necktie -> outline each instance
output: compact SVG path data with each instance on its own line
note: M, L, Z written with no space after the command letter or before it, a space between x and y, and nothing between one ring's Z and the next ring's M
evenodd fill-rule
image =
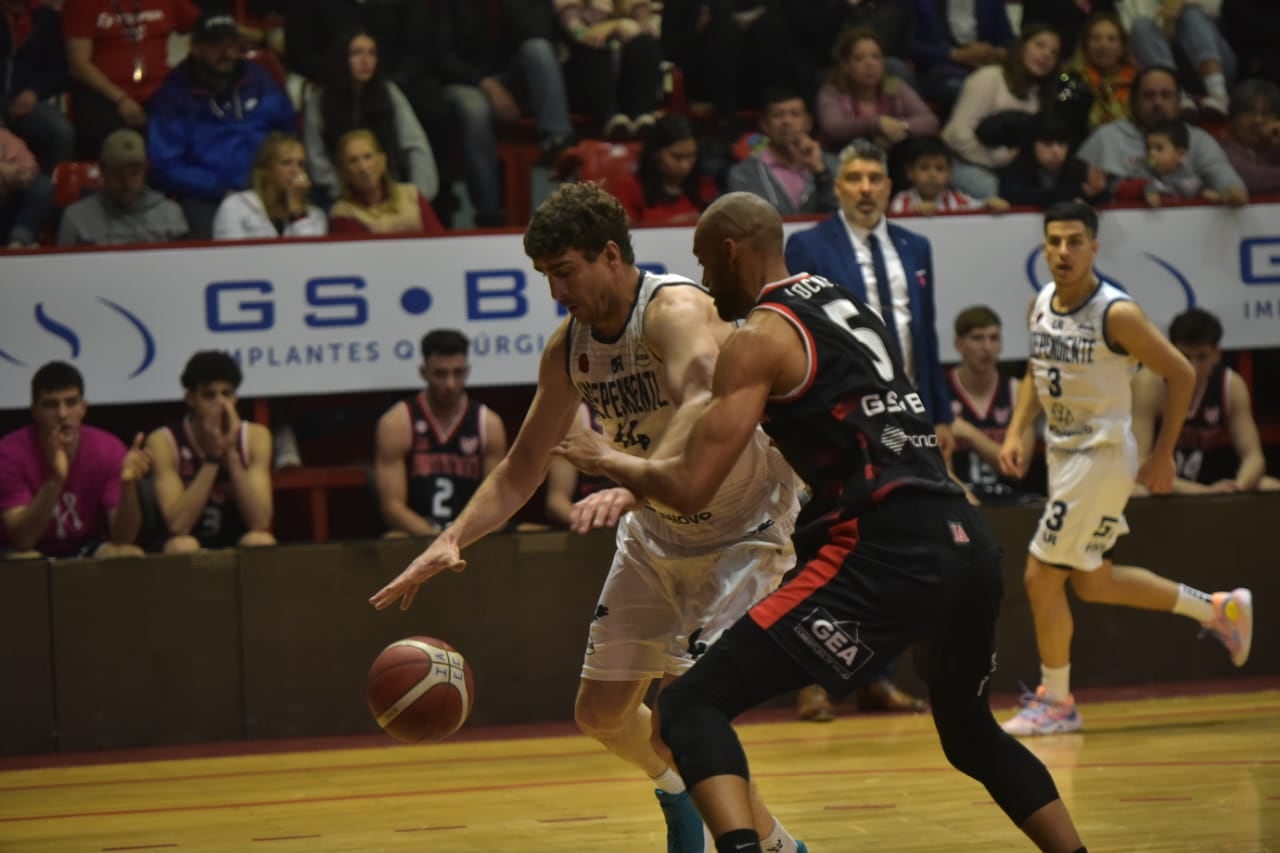
M881 316L887 328L889 342L894 353L901 363L902 351L898 330L894 316L893 299L890 289L889 278L883 252L877 236L873 233L868 235L867 241L871 252Z

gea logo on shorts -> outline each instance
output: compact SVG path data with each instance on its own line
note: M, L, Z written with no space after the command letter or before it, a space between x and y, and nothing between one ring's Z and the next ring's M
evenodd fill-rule
M849 679L874 656L873 650L859 639L859 622L838 622L823 608L819 607L810 612L795 629L800 639L843 679Z

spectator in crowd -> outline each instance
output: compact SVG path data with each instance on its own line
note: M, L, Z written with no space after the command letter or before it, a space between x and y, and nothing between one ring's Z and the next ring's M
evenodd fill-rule
M842 147L854 138L871 138L887 150L906 139L936 134L939 127L938 119L914 90L900 77L887 75L881 39L872 29L856 28L845 31L836 42L835 53L836 63L818 94L817 106L818 122L822 137L829 146Z
M40 172L35 157L23 141L10 131L0 125L0 241L0 245L13 249L24 249L37 245L42 229L52 209L53 188L50 177Z
M673 113L658 119L647 131L635 173L620 177L608 187L624 206L632 225L669 225L694 223L704 208L718 196L718 189L713 180L699 166L699 142L688 119Z
M228 195L218 208L213 225L214 239L234 239L323 236L328 232L327 220L323 211L308 202L311 184L307 175L305 150L296 137L286 133L274 132L267 136L258 149L250 178L250 189Z
M1146 152L1145 133L1161 122L1178 118L1180 91L1175 72L1170 68L1152 67L1144 69L1135 77L1131 107L1132 119L1109 122L1092 132L1078 152L1078 156L1087 163L1098 167L1108 175L1109 191L1114 196L1123 180L1146 180ZM1217 193L1225 203L1235 205L1247 204L1248 197L1244 184L1215 140L1202 129L1190 125L1188 155L1195 171L1204 177L1207 187Z
M938 106L944 114L949 113L959 94L966 77L976 69L1003 62L1015 39L1003 0L916 0L915 26L911 39L910 54L917 70L918 90L925 99Z
M907 404L922 406L935 425L938 446L947 459L954 445L951 428L954 417L941 364L935 324L934 282L931 247L927 238L890 223L885 216L891 191L884 150L867 140L857 139L841 152L834 189L839 201L839 212L814 227L793 233L785 245L788 270L822 276L854 293L882 316L888 332L888 342L897 352L905 372L918 391L919 398ZM880 674L857 696L859 707L922 711L926 705L897 688L891 681L891 661L882 661ZM798 698L799 714L806 719L830 719L833 713L828 696L819 686L804 689Z
M391 233L442 234L445 230L428 201L419 188L412 183L394 182L389 175L386 155L370 130L352 130L338 142L337 155L342 189L338 200L330 211L329 231L333 234L380 234Z
M1078 199L1095 206L1107 200L1107 179L1105 173L1095 165L1087 164L1071 153L1072 133L1070 125L1053 109L1037 113L1029 143L1023 146L1014 161L999 171L1000 197L1012 205L1046 208L1059 201Z
M1192 363L1196 377L1195 391L1175 449L1176 476L1172 492L1179 494L1225 493L1280 490L1280 479L1266 475L1266 459L1252 411L1250 391L1242 377L1223 362L1221 344L1223 329L1220 320L1209 312L1194 307L1174 318L1169 329L1170 342ZM1133 379L1133 427L1141 460L1150 454L1165 405L1166 381L1152 370L1142 369Z
M1183 84L1195 82L1206 92L1198 107L1205 112L1220 118L1227 115L1229 105L1228 88L1235 80L1237 61L1233 50L1218 28L1214 17L1222 0L1118 0L1118 10L1130 34L1133 56L1141 68L1160 67L1177 68L1174 46L1189 60L1195 72L1178 81ZM1192 117L1198 105L1183 89L1179 104L1185 117Z
M1088 27L1087 19L1094 15L1114 13L1117 0L1022 0L1022 10L1021 25L1025 27L1033 23L1042 23L1048 25L1057 32L1064 47L1082 43L1085 38L1084 32Z
M911 32L915 22L915 0L810 0L806 2L779 3L788 23L789 39L801 55L804 65L801 83L808 84L818 78L818 70L829 67L833 58L838 59L840 51L838 44L848 30L855 29L874 33L890 75L910 82L912 75L911 67L905 61L908 55Z
M500 188L495 122L516 120L524 110L532 113L539 143L548 162L554 162L556 156L574 140L564 80L553 43L556 26L551 0L504 0L483 4L470 0L433 0L429 50L457 124L469 195L476 212L476 225L483 227L507 224Z
M802 97L791 90L775 89L765 93L761 127L764 137L764 145L730 169L728 175L728 190L749 192L766 199L783 215L832 212L838 207L834 186L834 176L838 162L835 156L824 151L819 143L811 136L812 118Z
M435 157L424 130L408 100L395 84L386 79L380 67L378 44L368 32L359 30L340 44L341 56L334 57L328 82L322 89L311 89L307 94L304 106L304 140L310 156L314 183L327 202L337 198L340 181L334 164L339 140L353 130L366 129L374 136L380 149L387 153L387 167L393 180L412 182L427 200L436 198L440 185Z
M1167 198L1218 200L1217 192L1205 187L1205 176L1198 173L1188 158L1189 134L1187 124L1180 119L1172 119L1157 124L1146 131L1147 161L1148 179L1142 191L1144 199L1149 207L1158 207Z
M955 338L954 345L961 358L960 364L946 369L955 419L952 424L956 445L951 462L955 475L973 497L983 504L1014 503L1028 494L1021 482L1000 474L999 455L1014 409L1019 381L1016 377L1002 375L998 364L1002 349L1002 325L999 316L987 306L977 305L961 311L954 320ZM1027 448L1035 447L1034 425L1028 425L1024 441ZM1029 467L1032 458L1029 453L1023 463Z
M131 448L106 431L82 423L87 412L82 376L76 368L63 362L51 362L38 369L31 381L32 423L0 438L0 548L7 549L10 557L134 556L143 553L135 543L142 521L137 483L149 472L150 459L142 448L142 434L137 434Z
M51 100L65 92L68 81L65 51L58 11L48 5L33 3L29 0L0 0L0 68L5 70L0 77L0 122L24 140L36 155L42 170L48 174L57 163L74 159L74 134L66 114Z
M805 76L802 63L797 62L787 20L771 0L668 0L663 5L661 36L665 59L675 63L682 70L688 97L695 101L709 102L715 109L718 135L731 142L741 134L738 113L740 109L758 106L766 89L785 84L800 88L813 80Z
M297 125L290 99L263 66L244 60L236 20L226 13L203 14L192 33L190 57L172 71L150 102L149 148L152 165L152 179L157 188L175 198L183 208L193 239L208 239L212 234L213 216L228 193L246 188L255 152L271 131L290 131Z
M606 138L629 138L653 123L660 98L662 49L659 39L659 25L649 0L555 0L555 6L568 46L569 56L564 69L571 99L600 121Z
M456 518L481 482L506 454L507 442L505 428L497 413L467 395L466 384L469 374L467 337L454 330L440 329L429 332L421 341L423 360L418 372L427 385L426 390L395 404L379 421L376 438L375 480L382 515L393 535L425 536L438 534Z
M68 67L73 83L71 91L71 110L78 160L92 160L97 154L106 138L113 130L126 126L145 132L147 120L146 106L169 72L169 35L190 32L201 12L190 0L138 0L126 4L120 0L66 0L61 15Z
M1237 56L1239 78L1263 78L1280 87L1280 52L1277 48L1277 35L1280 31L1280 4L1270 0L1222 0L1219 22L1219 28Z
M1231 165L1240 174L1249 194L1280 194L1280 86L1267 80L1256 79L1243 81L1233 92L1230 110L1229 135L1221 144Z
M197 351L188 361L181 375L187 412L181 420L154 430L145 443L152 462L152 476L156 505L165 528L164 553L190 553L205 548L275 545L276 541L270 530L273 508L271 476L272 436L266 426L242 420L237 411L237 392L243 375L235 360L220 350Z
M560 528L570 528L573 505L591 494L615 487L614 483L606 477L582 473L563 456L552 456L545 481L545 514L549 523ZM589 429L603 433L603 428L585 401L580 406L576 429ZM591 527L605 526L608 521L608 515L602 518L597 517L581 522ZM621 503L618 512L623 512Z
M986 199L976 199L950 185L952 155L944 142L935 135L913 140L908 149L906 174L910 187L895 194L890 204L889 214L922 214L927 215L985 209L1003 213L1010 205L996 195Z
M148 162L145 141L137 130L122 128L112 133L104 143L98 161L103 183L102 190L73 203L63 212L57 238L58 246L95 245L111 245L166 242L186 238L189 228L180 206L147 185Z
M1118 16L1113 12L1098 12L1088 18L1084 25L1077 50L1068 68L1084 80L1092 97L1088 117L1089 130L1111 121L1122 120L1128 117L1132 84L1137 71L1130 55L1128 36Z
M1058 66L1059 42L1057 34L1045 25L1036 24L1024 29L1017 43L1001 65L981 68L966 80L954 110L942 134L944 140L957 154L958 159L953 168L952 181L955 187L977 198L988 198L998 193L996 170L1011 163L1027 140L1033 116L1050 97L1049 89Z

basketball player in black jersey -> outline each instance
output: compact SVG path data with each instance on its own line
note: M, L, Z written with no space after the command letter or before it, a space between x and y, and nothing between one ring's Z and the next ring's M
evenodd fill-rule
M480 402L470 399L465 387L469 374L467 338L456 330L432 330L421 341L423 362L418 371L427 384L426 390L393 405L381 418L377 427L375 477L381 511L392 535L434 536L450 524L464 508L485 476L496 466L507 450L506 430L499 416Z
M886 344L884 323L853 294L822 278L786 271L780 217L768 203L750 194L732 193L714 202L699 220L693 246L721 317L747 320L725 343L715 369L712 397L700 409L683 449L665 458L640 459L619 454L590 432L571 434L558 450L585 471L604 474L639 493L654 496L683 512L696 512L710 497L759 422L814 493L796 524L797 566L785 584L750 610L690 670L659 697L662 733L721 851L761 851L748 803L750 771L730 721L762 701L816 680L837 695L851 692L876 671L878 662L915 645L944 752L955 767L983 783L997 804L1044 851L1080 851L1081 841L1045 767L994 721L986 699L994 654L995 622L1003 590L1000 552L990 528L949 476L925 405Z
M1014 410L1018 380L1001 374L998 363L1002 348L1002 325L999 316L987 306L977 305L961 311L954 320L955 338L954 346L962 358L959 365L945 369L955 421L951 424L957 445L952 457L952 467L957 477L980 502L986 505L1017 502L1027 493L1019 481L1004 476L999 469L999 452ZM1026 446L1035 447L1034 424L1028 424L1024 438ZM1029 467L1032 457L1028 453L1024 467Z
M162 549L167 553L190 553L205 548L274 545L276 541L270 531L273 509L271 478L272 437L266 426L241 420L236 410L237 392L243 376L237 362L224 352L212 350L195 353L189 360L182 374L187 414L179 421L151 432L145 445L153 461L152 474L156 503L168 535Z
M1175 317L1169 328L1169 340L1191 363L1197 376L1193 398L1175 449L1176 475L1172 491L1179 494L1223 493L1280 490L1280 479L1265 475L1266 460L1252 408L1249 389L1243 378L1222 361L1222 325L1216 316L1195 307ZM1141 458L1150 453L1165 400L1165 381L1157 373L1141 369L1133 381L1133 427Z
M556 458L551 461L545 481L545 514L550 523L559 527L571 528L578 532L586 532L586 528L579 531L574 522L586 522L594 526L606 526L603 519L596 525L594 519L587 519L580 510L575 518L574 505L588 496L613 487L613 483L605 477L580 473L571 463L561 458ZM600 422L587 404L583 403L580 408L578 427L603 432ZM621 514L621 506L615 506L618 511L607 526L614 527Z

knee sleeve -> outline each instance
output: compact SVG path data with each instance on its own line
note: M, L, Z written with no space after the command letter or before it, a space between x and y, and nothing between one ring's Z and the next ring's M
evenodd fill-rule
M749 780L749 772L746 757L728 716L712 699L686 676L666 688L659 696L661 735L672 753L681 776L689 789L710 777L720 775L736 775Z

